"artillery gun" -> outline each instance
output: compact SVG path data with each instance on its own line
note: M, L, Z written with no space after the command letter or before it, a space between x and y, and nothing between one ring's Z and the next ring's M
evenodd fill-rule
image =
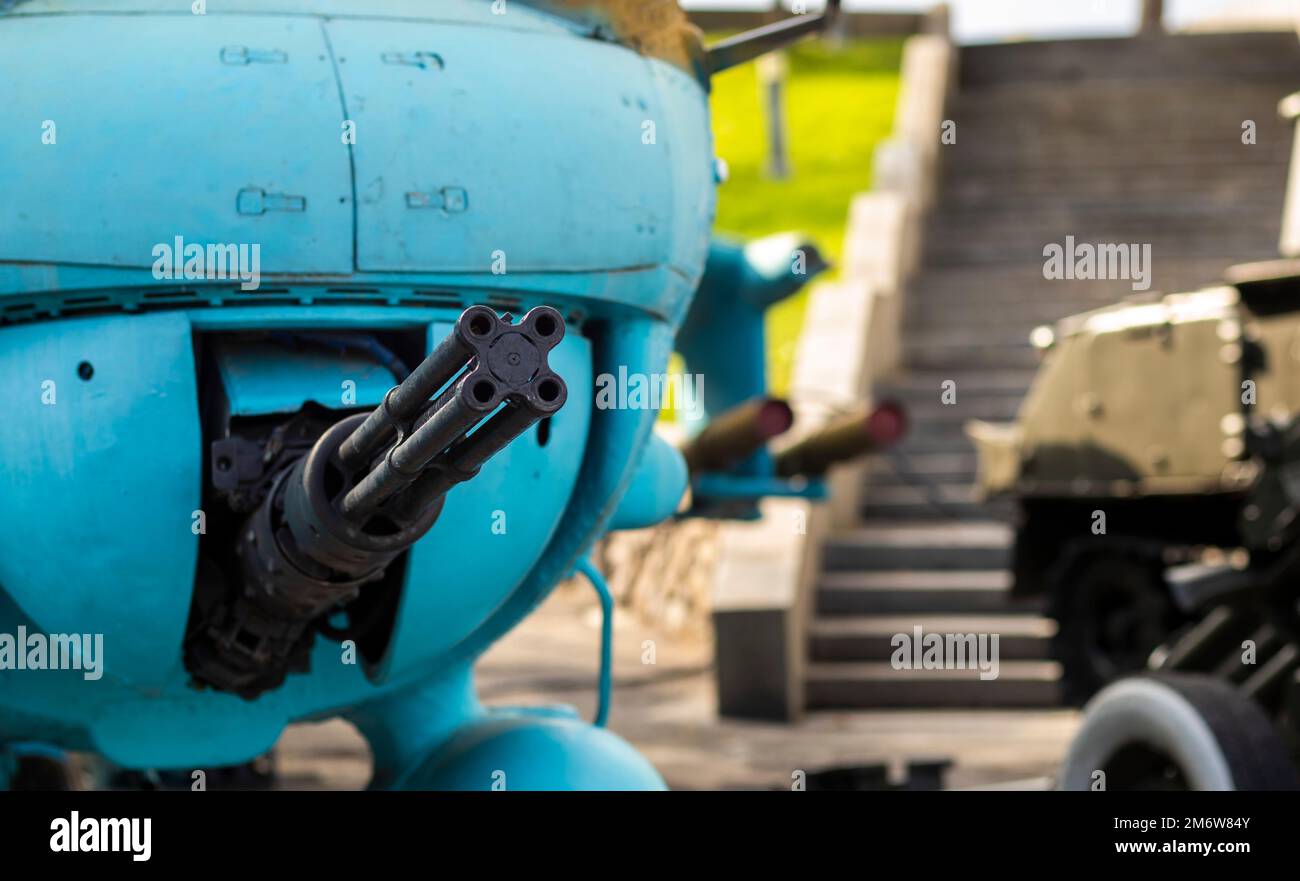
M1123 681L1099 693L1089 705L1094 734L1066 765L1065 783L1072 788L1094 786L1093 771L1104 771L1108 787L1268 788L1295 784L1290 754L1300 742L1300 510L1300 401L1295 343L1300 337L1300 263L1235 267L1225 285L1092 311L1060 323L1052 334L1036 334L1045 360L1014 426L971 425L980 455L981 480L988 493L1014 495L1020 506L1013 559L1016 595L1048 594L1049 611L1059 623L1058 654L1074 698L1085 699L1112 679L1146 668L1177 675ZM1170 723L1178 713L1211 726Z
M1012 496L1019 505L1013 560L1015 596L1045 595L1059 626L1056 646L1071 697L1090 700L1060 776L1066 789L1294 789L1300 784L1295 765L1300 752L1300 480L1300 243L1295 238L1300 163L1294 162L1282 260L1232 267L1221 284L1192 292L1132 299L1036 330L1033 339L1044 360L1014 425L972 424L967 428L979 451L980 481L988 496Z

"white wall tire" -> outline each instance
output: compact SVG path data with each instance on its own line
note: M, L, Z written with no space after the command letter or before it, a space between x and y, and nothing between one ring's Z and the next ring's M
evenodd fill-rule
M1097 788L1097 771L1104 771L1106 790L1150 789L1187 789L1201 791L1252 790L1293 790L1298 788L1296 766L1272 722L1258 705L1225 682L1203 675L1143 675L1121 680L1100 691L1085 707L1083 723L1072 742L1059 778L1062 790L1087 790Z

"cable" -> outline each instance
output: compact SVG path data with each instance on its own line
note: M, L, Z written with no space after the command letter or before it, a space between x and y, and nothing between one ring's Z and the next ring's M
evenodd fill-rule
M589 581L599 597L602 610L601 656L598 689L598 706L596 716L593 724L597 727L606 727L612 695L613 637L613 597L604 578L588 557L583 557L576 567Z

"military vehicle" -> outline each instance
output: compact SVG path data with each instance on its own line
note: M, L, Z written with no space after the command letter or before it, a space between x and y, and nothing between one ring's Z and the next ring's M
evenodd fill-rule
M1221 284L1187 293L1139 297L1067 319L1032 336L1044 359L1014 425L971 423L967 430L978 448L981 486L988 496L1012 496L1019 507L1013 555L1014 595L1046 595L1049 612L1058 621L1056 648L1070 697L1091 700L1060 777L1068 789L1288 789L1297 787L1295 760L1300 753L1300 339L1300 245L1295 239L1300 163L1294 163L1282 248L1288 259L1231 267Z
M1018 596L1047 592L1049 611L1059 624L1058 652L1071 696L1081 700L1119 675L1149 666L1164 671L1214 673L1219 681L1177 677L1142 684L1143 689L1171 689L1198 706L1204 702L1271 733L1268 714L1300 722L1300 615L1300 262L1236 267L1224 285L1086 312L1035 335L1045 360L1013 426L974 424L969 428L979 450L982 485L989 494L1013 494L1021 505L1013 555L1014 591ZM1143 696L1133 706L1154 705Z

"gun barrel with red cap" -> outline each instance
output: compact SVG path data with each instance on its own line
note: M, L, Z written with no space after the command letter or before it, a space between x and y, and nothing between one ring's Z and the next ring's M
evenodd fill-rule
M731 408L715 418L687 444L683 452L690 471L694 473L726 471L748 458L766 445L768 441L788 430L793 425L794 415L788 403L777 398L757 397Z
M776 473L782 477L804 476L809 477L824 475L830 467L893 446L906 434L907 426L906 412L899 402L887 400L873 408L863 408L833 419L818 432L778 454L775 459Z

